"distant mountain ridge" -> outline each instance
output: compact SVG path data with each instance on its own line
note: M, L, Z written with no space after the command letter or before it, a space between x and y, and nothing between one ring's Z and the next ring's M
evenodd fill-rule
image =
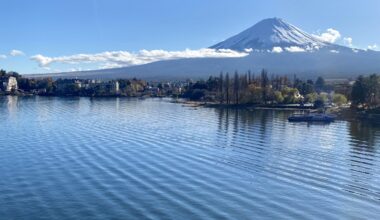
M142 65L111 69L53 74L48 75L58 78L105 78L109 79L118 78L129 78L134 77L146 79L174 79L197 78L205 78L211 75L217 75L221 72L231 72L235 71L244 72L248 70L259 71L264 68L275 74L298 74L299 76L312 77L320 75L342 78L357 76L359 74L367 74L380 72L380 52L355 49L323 41L317 37L308 33L285 21L279 18L269 18L261 21L244 31L238 34L210 47L213 49L229 49L239 51L250 51L249 55L245 57L235 58L192 58L162 61Z

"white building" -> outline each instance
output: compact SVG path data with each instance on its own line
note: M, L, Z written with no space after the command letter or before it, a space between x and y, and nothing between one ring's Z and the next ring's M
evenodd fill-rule
M119 93L120 89L119 83L117 80L114 85L114 87L115 93Z
M3 82L3 86L6 92L11 92L13 90L17 90L18 88L17 79L15 77L11 76L10 76L7 81Z

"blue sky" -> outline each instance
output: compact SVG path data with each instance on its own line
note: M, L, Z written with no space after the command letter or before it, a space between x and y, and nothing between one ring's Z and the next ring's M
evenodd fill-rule
M354 46L360 48L366 48L370 45L380 44L380 0L347 0L343 1L311 0L306 1L294 0L164 0L157 1L149 0L1 0L0 5L2 13L0 24L1 31L0 40L0 68L17 71L23 74L56 71L67 71L73 69L92 69L101 68L98 62L89 62L69 64L59 61L43 66L30 58L36 55L41 54L43 58L69 56L80 54L96 54L100 56L107 51L124 51L137 54L142 49L149 50L182 51L188 48L194 50L205 48L225 39L253 25L264 18L275 17L280 17L310 33L319 34L324 33L329 27L339 31L341 37L336 43L344 44L343 39L350 37Z

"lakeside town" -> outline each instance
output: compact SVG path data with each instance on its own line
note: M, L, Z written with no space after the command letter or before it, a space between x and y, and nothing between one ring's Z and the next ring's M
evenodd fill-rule
M314 79L303 80L294 75L292 80L285 76L269 74L265 69L256 75L249 71L243 74L236 72L232 75L220 73L218 77L210 76L207 80L163 81L150 82L136 78L130 79L107 80L93 79L70 79L34 78L24 77L17 73L0 70L0 95L9 95L28 96L32 95L47 96L75 96L98 97L164 97L183 98L188 103L216 107L245 107L249 106L279 108L311 109L330 108L339 109L350 109L361 113L365 112L373 117L379 112L380 94L380 77L375 74L368 76L360 76L356 79L325 79L321 77Z

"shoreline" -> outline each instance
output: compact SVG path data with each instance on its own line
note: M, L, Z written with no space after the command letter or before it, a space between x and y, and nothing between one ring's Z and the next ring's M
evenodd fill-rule
M194 107L218 108L229 109L245 109L249 110L256 109L268 109L289 110L314 110L316 109L312 106L306 105L308 106L298 106L290 104L291 105L276 105L270 104L266 105L262 104L224 104L212 102L190 101L192 100L175 100L177 101L173 101L173 103L177 103L187 105Z
M136 96L110 95L106 96L89 96L67 95L42 95L30 93L16 94L6 94L2 93L0 97L12 96L21 97L51 97L68 98L72 98L76 97L79 98L83 97L88 98L129 98L142 99L157 98L169 98L171 103L181 104L184 106L196 108L199 107L221 109L227 109L246 110L250 111L255 110L271 110L294 111L306 111L315 112L318 110L312 106L297 106L293 104L276 105L270 104L266 105L260 104L224 104L212 102L193 101L181 98L177 99L170 96L146 96L148 95ZM330 107L325 110L330 114L336 115L336 120L355 121L368 121L369 118L365 117L358 111L349 107Z
M300 111L304 110L305 111L316 112L319 110L311 106L300 106L278 105L247 104L235 105L236 104L231 105L215 103L206 102L192 101L184 100L182 101L172 101L175 103L183 104L183 105L196 108L199 107L211 108L226 109L251 110L267 110L290 111ZM336 115L336 120L353 121L364 121L368 119L359 116L359 111L358 111L347 106L339 106L341 107L335 106L337 107L330 107L326 109L326 113Z

